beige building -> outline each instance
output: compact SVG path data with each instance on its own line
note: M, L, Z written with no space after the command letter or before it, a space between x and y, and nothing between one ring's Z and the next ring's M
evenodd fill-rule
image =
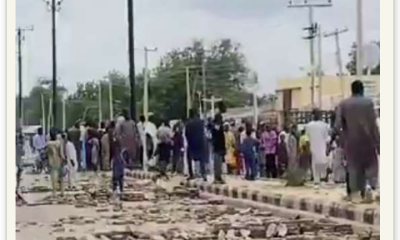
M311 110L311 82L310 77L305 77L290 79L282 79L278 80L276 95L277 95L276 110L280 111L287 110ZM315 107L319 107L323 110L333 110L335 106L339 103L342 98L342 86L340 78L337 76L323 76L321 87L321 106L319 106L319 92L318 77L315 81L315 90L314 99ZM364 76L365 95L373 98L377 105L379 106L380 83L380 75L376 75L372 76ZM350 96L351 92L350 85L356 78L356 76L343 76L343 87L344 97Z

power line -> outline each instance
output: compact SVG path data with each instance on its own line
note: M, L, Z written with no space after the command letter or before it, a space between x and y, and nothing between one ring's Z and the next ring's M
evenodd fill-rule
M310 73L311 79L311 105L313 109L315 105L315 96L314 98L315 92L315 65L314 60L315 62L314 49L314 40L316 36L318 25L314 22L313 11L315 7L331 7L332 5L331 0L329 0L322 2L318 2L314 1L310 2L306 0L303 1L298 3L294 3L293 1L289 1L289 3L288 7L291 8L308 8L309 10L309 26L303 29L309 31L309 35L303 39L309 40L310 44L310 64L311 69Z

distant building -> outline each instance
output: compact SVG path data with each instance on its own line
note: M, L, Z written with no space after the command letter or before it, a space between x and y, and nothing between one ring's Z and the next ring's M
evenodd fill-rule
M305 76L305 77L290 79L282 79L278 80L276 94L277 98L276 106L276 110L281 111L290 111L294 110L303 111L307 111L311 110L311 82L310 78ZM341 82L340 78L337 76L324 76L322 80L321 105L321 109L326 111L333 110L342 99ZM362 80L365 80L365 95L372 98L377 106L379 108L380 84L380 75L372 75L370 76L364 76ZM358 78L355 76L344 76L344 98L351 96L351 83ZM319 107L318 90L319 92L318 77L315 80L315 91L314 98L315 107Z

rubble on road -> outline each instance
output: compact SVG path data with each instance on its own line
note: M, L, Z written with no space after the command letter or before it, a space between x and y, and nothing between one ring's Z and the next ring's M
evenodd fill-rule
M200 199L198 189L176 186L168 190L155 184L150 180L142 180L126 181L124 190L120 195L120 199L115 199L110 189L110 179L106 177L97 185L85 180L81 181L79 187L80 191L68 192L65 196L45 197L39 202L51 205L58 204L75 206L80 209L89 209L94 212L96 217L75 213L48 224L51 234L55 236L57 240L192 240L242 240L259 239L288 240L316 240L379 239L379 234L368 232L356 235L351 225L337 223L327 219L320 220L305 218L298 216L289 219L275 216L271 212L252 208L240 209L225 205L223 200L218 198L210 199ZM17 223L17 233L23 232L25 228L34 227L37 222ZM80 227L94 230L87 230L85 235L80 235L75 232ZM190 228L182 227L190 224L197 227Z

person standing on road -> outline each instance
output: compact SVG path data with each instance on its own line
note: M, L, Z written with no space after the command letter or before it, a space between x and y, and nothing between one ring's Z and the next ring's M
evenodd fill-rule
M278 166L278 173L281 178L284 177L285 174L288 166L288 147L285 140L285 135L280 134L279 136L280 140L278 144L277 150Z
M167 169L170 162L172 146L172 132L169 126L168 120L164 120L157 132L157 137L159 140L158 146L157 147L157 151L159 159L158 163L160 174L162 177L166 177L168 180Z
M57 133L56 129L51 129L50 132L50 140L47 144L47 148L50 170L50 174L52 185L52 190L53 198L55 195L57 190L60 189L62 196L64 193L64 188L62 178L62 172L63 158L61 142L57 139Z
M205 153L206 149L205 144L205 130L204 123L193 109L191 109L189 115L189 120L186 125L185 132L185 136L187 140L188 146L188 157L187 162L188 160L189 176L189 180L194 178L193 174L192 163L192 159L195 161L200 163L200 174L204 181L207 181L206 174L205 164L206 160L205 159L206 155Z
M42 152L46 147L46 138L44 134L43 133L43 128L41 127L39 127L37 131L37 132L33 138L33 145L34 151L38 152L40 154L41 150Z
M301 134L299 140L299 168L301 175L303 175L305 180L306 179L311 175L312 175L311 165L312 157L311 159L310 146L310 142L305 129L301 129Z
M356 80L351 85L352 96L342 101L339 105L337 109L335 127L335 131L343 133L344 149L349 177L349 185L350 193L346 200L358 201L360 196L364 200L367 183L374 189L376 186L378 174L378 162L377 157L379 153L380 143L380 133L377 125L376 116L374 109L374 105L371 99L364 97L364 87L362 81Z
M235 137L233 133L229 128L229 124L225 123L223 126L224 133L225 137L225 150L226 148L225 161L227 165L228 173L229 174L238 174L237 169L237 161L236 161L234 153L236 144L235 141Z
M266 131L262 134L261 138L262 144L263 144L266 158L266 177L269 178L275 178L277 177L276 158L276 153L277 143L278 141L277 136L275 132L270 126L266 125Z
M80 138L81 133L79 128L79 124L77 121L73 127L68 130L68 137L74 146L76 150L76 154L78 163L78 169L81 170L81 150L82 144Z
M129 155L129 158L128 167L133 168L135 163L137 150L140 145L140 137L136 127L135 121L130 118L127 110L123 110L122 116L117 124L115 131L116 133L116 138L117 138L122 149L126 149Z
M67 136L65 147L65 154L67 162L68 170L68 177L67 175L68 183L68 187L71 188L75 187L76 175L76 174L78 167L77 152L75 148L75 146L72 142L70 136Z
M257 175L256 159L257 149L259 145L259 141L256 139L252 137L252 132L249 128L246 131L246 137L243 141L241 145L241 152L245 161L246 170L246 174L245 179L252 181L254 181Z
M175 173L179 174L183 174L183 160L184 146L184 142L183 131L181 122L177 122L174 126L173 133L173 155L172 172Z
M22 158L24 154L23 145L23 137L22 133L20 129L17 130L16 139L16 167L17 171L16 178L16 191L18 192L20 184L21 177L23 169L22 166Z
M212 141L213 153L214 161L213 159L214 165L213 167L214 171L214 182L217 184L223 184L224 182L222 178L222 166L226 152L226 148L225 137L223 126L223 119L222 115L219 113L215 116L214 120L214 124L212 124L211 129Z
M326 173L328 160L327 155L327 148L329 141L329 127L326 123L321 120L321 114L318 109L314 109L312 114L314 119L306 125L306 132L310 142L310 146L312 162L312 167L313 177L315 188L318 188L320 184L321 178L325 177Z
M145 135L146 130L145 129L146 119L144 115L141 115L139 118L139 122L137 123L137 127L141 142L141 144L139 150L139 159L141 163L141 166L144 166L144 155L146 150L144 149L146 138L146 133Z

